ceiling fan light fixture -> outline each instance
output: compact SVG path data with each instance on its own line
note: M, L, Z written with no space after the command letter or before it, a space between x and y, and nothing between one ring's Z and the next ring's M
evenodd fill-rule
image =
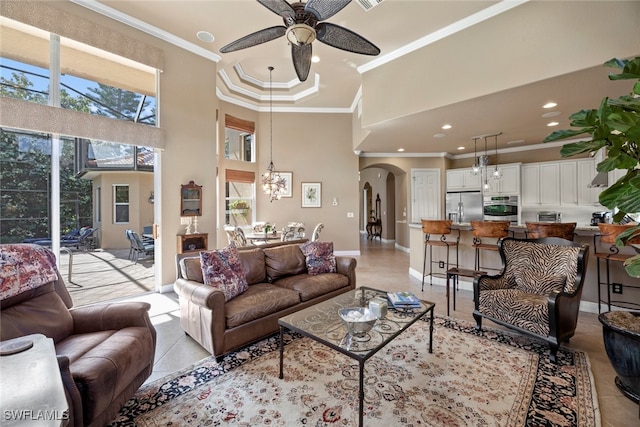
M305 24L295 24L288 28L286 34L288 41L292 44L299 46L310 44L316 39L316 31L311 27Z

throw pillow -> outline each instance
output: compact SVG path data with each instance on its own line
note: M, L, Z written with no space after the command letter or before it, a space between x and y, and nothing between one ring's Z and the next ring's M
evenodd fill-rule
M231 300L248 289L248 285L243 271L238 252L234 244L230 243L227 247L219 250L200 252L200 256L203 275L204 283L213 287L223 292L225 296L225 301Z
M301 250L304 255L307 268L309 275L317 275L319 274L336 272L336 260L333 251L333 242L308 242L300 246Z

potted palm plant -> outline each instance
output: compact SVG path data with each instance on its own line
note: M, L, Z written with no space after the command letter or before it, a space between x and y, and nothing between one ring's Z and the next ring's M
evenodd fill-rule
M599 197L600 203L610 209L618 209L613 219L616 223L627 214L640 212L640 116L640 57L629 60L613 59L604 64L622 71L608 76L610 80L636 79L631 94L614 99L604 98L597 109L580 110L570 116L572 129L555 131L545 138L544 142L556 141L588 134L590 139L565 144L561 150L561 156L568 157L587 152L595 152L601 149L606 149L606 158L597 165L597 171L606 173L618 169L626 170L626 174L602 192ZM610 311L599 315L599 320L603 326L603 337L605 349L616 374L615 383L624 395L637 402L640 398L640 312ZM634 226L619 234L616 240L616 246L623 246L634 238L640 236L640 226ZM640 250L639 254L625 260L625 269L630 276L640 277Z

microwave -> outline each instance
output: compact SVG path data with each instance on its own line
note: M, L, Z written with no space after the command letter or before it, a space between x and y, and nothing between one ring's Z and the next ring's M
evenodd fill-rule
M514 195L509 196L483 196L483 219L486 221L509 221L513 224L518 224L519 204L519 197Z

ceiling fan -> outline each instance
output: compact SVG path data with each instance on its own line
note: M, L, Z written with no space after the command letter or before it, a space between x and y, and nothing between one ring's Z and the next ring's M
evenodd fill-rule
M343 27L323 21L334 15L351 2L351 0L310 0L305 3L299 2L290 4L284 0L256 0L262 5L283 18L285 26L277 26L269 27L243 37L222 47L219 52L227 53L255 46L276 39L285 35L291 44L293 64L297 75L300 81L306 81L310 70L312 54L312 48L311 43L316 39L330 46L350 52L374 56L380 54L380 49L361 36Z

